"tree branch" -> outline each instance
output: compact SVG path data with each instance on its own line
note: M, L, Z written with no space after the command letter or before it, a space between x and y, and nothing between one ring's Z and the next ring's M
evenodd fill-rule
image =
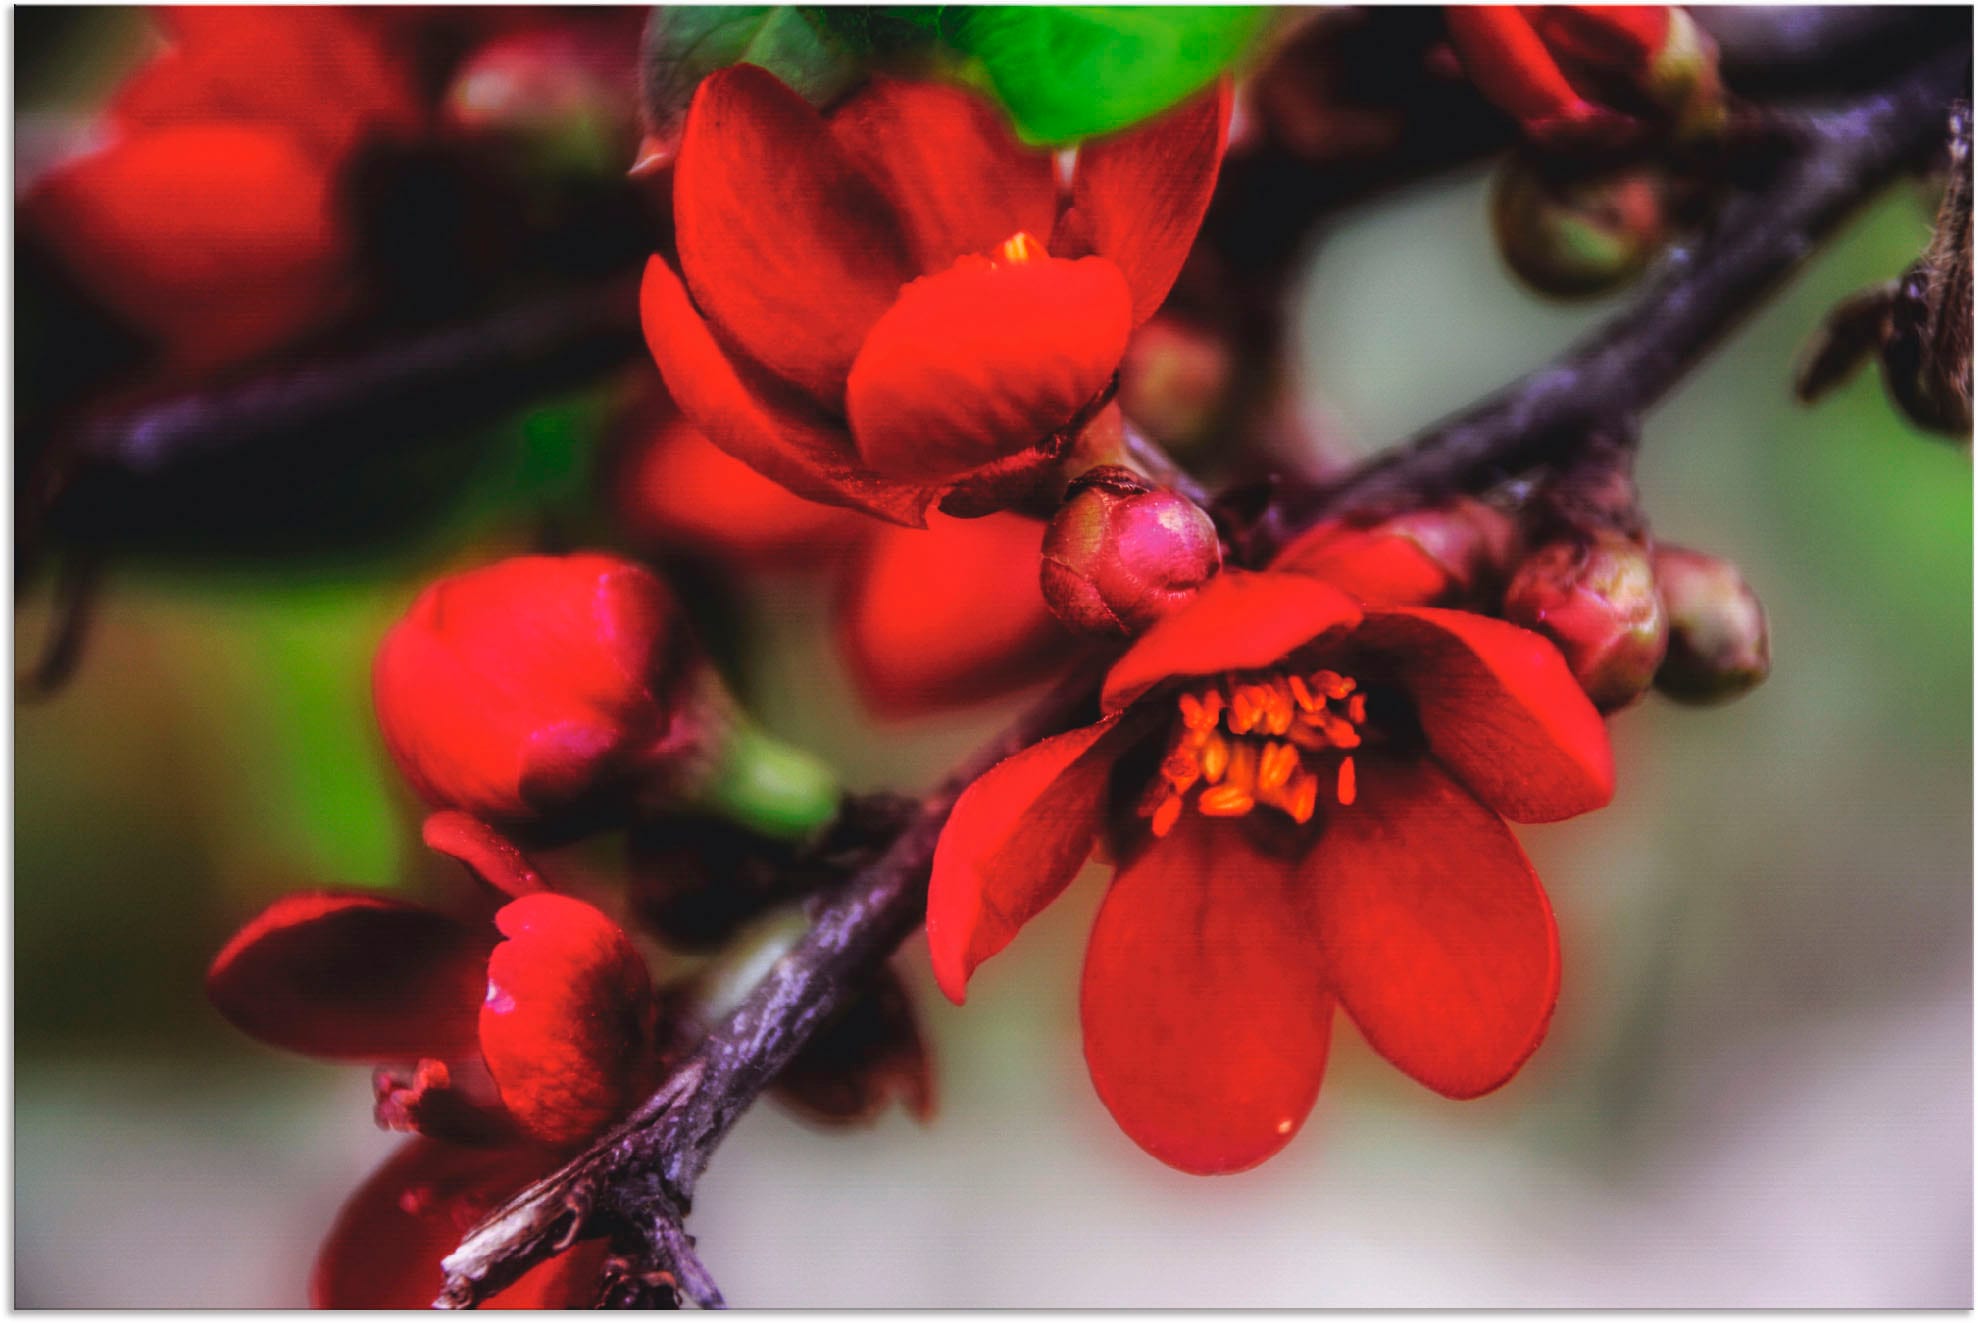
M1318 514L1373 512L1480 487L1546 462L1604 423L1631 423L1665 394L1861 203L1903 168L1923 161L1945 139L1950 104L1971 94L1969 53L1952 49L1913 71L1892 89L1830 111L1782 120L1787 152L1763 188L1735 197L1699 244L1671 252L1648 287L1627 307L1558 358L1325 488L1286 495L1273 505L1242 550L1257 561Z
M1968 58L1957 50L1912 72L1895 88L1836 110L1793 120L1783 157L1763 186L1731 203L1714 231L1693 249L1674 254L1633 306L1558 359L1325 490L1286 494L1268 504L1242 551L1254 562L1314 519L1471 488L1564 456L1589 435L1625 426L1662 395L1853 208L1904 166L1922 158L1944 129L1947 106L1968 90ZM738 1009L713 1030L634 1114L561 1170L520 1193L474 1230L445 1261L441 1307L471 1307L578 1237L602 1235L645 1243L645 1272L702 1304L720 1302L681 1225L701 1172L732 1125L820 1024L833 1014L920 921L935 842L961 790L997 761L1092 714L1097 673L1084 668L943 780L881 858L851 880ZM650 1299L649 1292L606 1292L622 1300Z

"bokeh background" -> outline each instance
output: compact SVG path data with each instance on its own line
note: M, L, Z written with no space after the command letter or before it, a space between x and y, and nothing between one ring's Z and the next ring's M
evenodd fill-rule
M1927 237L1931 199L1907 185L1885 194L1647 422L1640 475L1658 534L1739 561L1771 613L1774 678L1738 705L1694 711L1653 698L1614 720L1621 793L1609 811L1520 833L1547 883L1563 930L1564 991L1550 1040L1509 1087L1468 1105L1438 1100L1375 1059L1344 1021L1318 1111L1292 1148L1254 1173L1203 1181L1161 1168L1116 1131L1084 1077L1074 1009L1077 961L1100 891L1090 875L979 977L965 1011L940 1000L917 942L899 957L933 1040L941 1111L925 1128L896 1112L862 1132L822 1132L766 1103L741 1123L704 1180L693 1227L730 1300L758 1306L1970 1306L1972 1302L1972 478L1969 455L1907 429L1867 375L1812 411L1787 399L1791 356L1824 308L1911 261ZM78 676L64 693L15 710L15 1304L298 1306L315 1246L343 1198L398 1140L371 1128L366 1073L288 1058L229 1031L199 990L205 962L255 907L301 884L403 887L425 872L413 800L391 773L369 713L368 657L386 625L433 573L522 547L546 517L590 502L600 400L573 395L471 438L454 496L412 536L308 554L241 556L217 546L117 562ZM1337 437L1373 450L1543 361L1615 304L1544 305L1511 283L1488 241L1483 172L1470 172L1354 211L1318 238L1298 291L1297 359L1305 403ZM828 593L790 578L696 605L730 629L737 684L775 732L835 759L858 787L925 786L1015 705L902 724L867 719L828 648ZM130 38L114 14L34 46L16 126L100 94ZM17 650L26 656L49 626L45 590L16 602Z

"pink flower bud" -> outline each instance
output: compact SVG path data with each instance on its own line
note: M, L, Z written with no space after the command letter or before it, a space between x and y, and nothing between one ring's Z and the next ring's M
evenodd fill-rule
M1669 622L1669 650L1654 685L1669 697L1688 703L1709 704L1737 698L1763 681L1770 672L1769 637L1764 609L1735 564L1684 548L1664 545L1654 551L1654 573Z
M1645 546L1613 531L1601 531L1589 541L1563 540L1540 547L1517 568L1504 598L1505 618L1547 636L1559 647L1576 679L1598 707L1609 712L1633 702L1650 684L1668 649L1668 627Z
M1041 582L1046 600L1059 619L1077 631L1118 636L1136 634L1192 598L1199 587L1221 570L1221 553L1214 524L1198 506L1171 490L1154 488L1123 467L1101 466L1083 474L1048 528L1043 547Z
M559 812L619 787L699 744L688 729L698 704L688 702L711 677L680 625L673 596L659 579L635 563L599 554L518 557L442 579L428 588L383 641L374 668L374 696L385 743L401 770L427 802L498 820L531 820Z

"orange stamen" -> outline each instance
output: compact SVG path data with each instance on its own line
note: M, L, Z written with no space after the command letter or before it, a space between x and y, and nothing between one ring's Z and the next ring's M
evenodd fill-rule
M1253 797L1245 790L1235 785L1221 785L1205 791L1197 798L1197 807L1204 815L1222 817L1237 817L1249 813L1254 806Z
M1343 806L1353 805L1357 796L1357 780L1353 758L1349 756L1342 760L1338 770L1337 791L1338 802Z
M1042 243L1026 231L1019 231L999 247L997 254L1003 261L1013 264L1018 264L1040 260L1048 257L1048 251Z
M1286 785L1299 765L1297 749L1289 744L1273 742L1266 746L1260 761L1257 782L1260 791L1274 791Z
M1178 821L1184 806L1184 801L1180 795L1174 794L1165 799L1153 813L1150 825L1153 835L1158 838L1167 836Z
M1204 779L1213 784L1221 781L1229 765L1230 749L1228 742L1219 736L1212 735L1200 752L1199 763Z

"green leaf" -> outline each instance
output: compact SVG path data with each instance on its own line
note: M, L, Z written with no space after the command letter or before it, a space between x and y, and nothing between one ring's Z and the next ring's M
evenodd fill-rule
M1243 53L1263 26L1269 11L1261 6L1019 6L950 7L944 14L947 40L979 61L982 75L1013 117L1021 137L1034 144L1063 145L1124 128L1153 116L1206 87Z
M642 90L655 134L665 140L677 134L697 85L709 73L741 62L764 67L815 105L824 106L848 90L864 72L865 45L843 24L816 11L792 6L661 6L654 8L642 50Z

